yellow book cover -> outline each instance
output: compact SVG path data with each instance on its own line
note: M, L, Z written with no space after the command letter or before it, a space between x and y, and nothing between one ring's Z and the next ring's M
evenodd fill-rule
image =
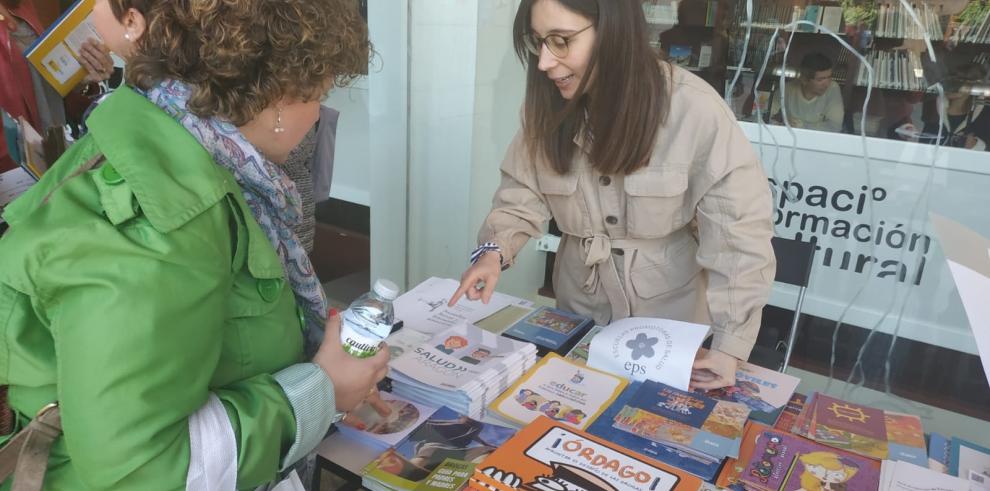
M35 67L45 80L55 88L60 95L65 96L85 77L86 71L79 62L79 54L82 44L89 39L101 40L89 18L96 0L78 0L45 32L37 40L25 53L26 58Z
M628 383L626 379L613 374L578 364L551 352L490 405L490 409L503 418L524 425L542 415L577 428L585 429L615 400Z

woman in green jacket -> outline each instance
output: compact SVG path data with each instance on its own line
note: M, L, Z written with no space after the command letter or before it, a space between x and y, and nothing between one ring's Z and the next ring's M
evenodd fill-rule
M42 407L58 402L63 432L51 446L44 486L50 489L249 489L268 482L314 448L333 422L362 401L387 371L387 348L374 358L359 360L344 354L338 342L339 317L326 318L326 299L292 228L300 219L298 191L279 166L318 118L320 97L335 83L345 82L365 66L371 46L356 7L348 0L275 0L209 1L97 0L93 22L111 50L128 52L129 87L121 87L90 114L88 136L71 147L42 180L3 212L12 229L0 240L0 384L9 384L9 402L22 429ZM321 331L326 321L326 337L310 363L303 354L305 333Z

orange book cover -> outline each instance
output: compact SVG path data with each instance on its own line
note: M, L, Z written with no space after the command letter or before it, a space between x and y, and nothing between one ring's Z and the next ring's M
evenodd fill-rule
M749 461L756 445L757 439L762 431L772 429L768 426L757 422L750 421L746 425L740 448L739 459L727 458L719 474L715 483L719 488L727 489L731 485L737 483L740 475Z
M562 423L541 416L516 434L477 466L467 488L477 491L544 491L566 489L583 489L589 491L694 491L700 488L702 480L688 473L640 455Z

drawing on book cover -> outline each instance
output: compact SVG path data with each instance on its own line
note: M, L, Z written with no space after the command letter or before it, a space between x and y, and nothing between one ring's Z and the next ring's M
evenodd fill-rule
M556 421L562 421L576 425L580 425L587 415L581 409L572 407L555 400L549 400L539 393L530 389L522 388L514 397L515 402L516 401L524 408L531 411L537 411Z
M855 491L875 490L879 484L879 474L876 463L861 457L775 432L765 431L760 436L750 461L740 478L744 484L757 489L787 491Z
M542 311L526 320L530 323L562 334L569 334L575 329L583 324L584 319L576 316L570 316L547 309Z
M462 415L444 406L413 432L401 443L381 456L377 463L378 469L407 480L417 482L423 480L438 466L447 459L478 463L500 446L514 434L515 430L494 425L486 424Z

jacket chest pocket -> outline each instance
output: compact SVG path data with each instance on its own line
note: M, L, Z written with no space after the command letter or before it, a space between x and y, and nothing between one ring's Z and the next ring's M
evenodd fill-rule
M544 195L552 215L561 231L567 233L581 235L585 233L587 228L586 223L587 210L578 190L578 173L574 171L561 175L550 169L538 168L536 175L539 191Z
M688 193L688 176L686 170L666 169L662 171L648 168L626 176L624 180L624 190L626 194L626 217L629 236L635 238L657 238L666 236L682 227L689 222L692 214Z

